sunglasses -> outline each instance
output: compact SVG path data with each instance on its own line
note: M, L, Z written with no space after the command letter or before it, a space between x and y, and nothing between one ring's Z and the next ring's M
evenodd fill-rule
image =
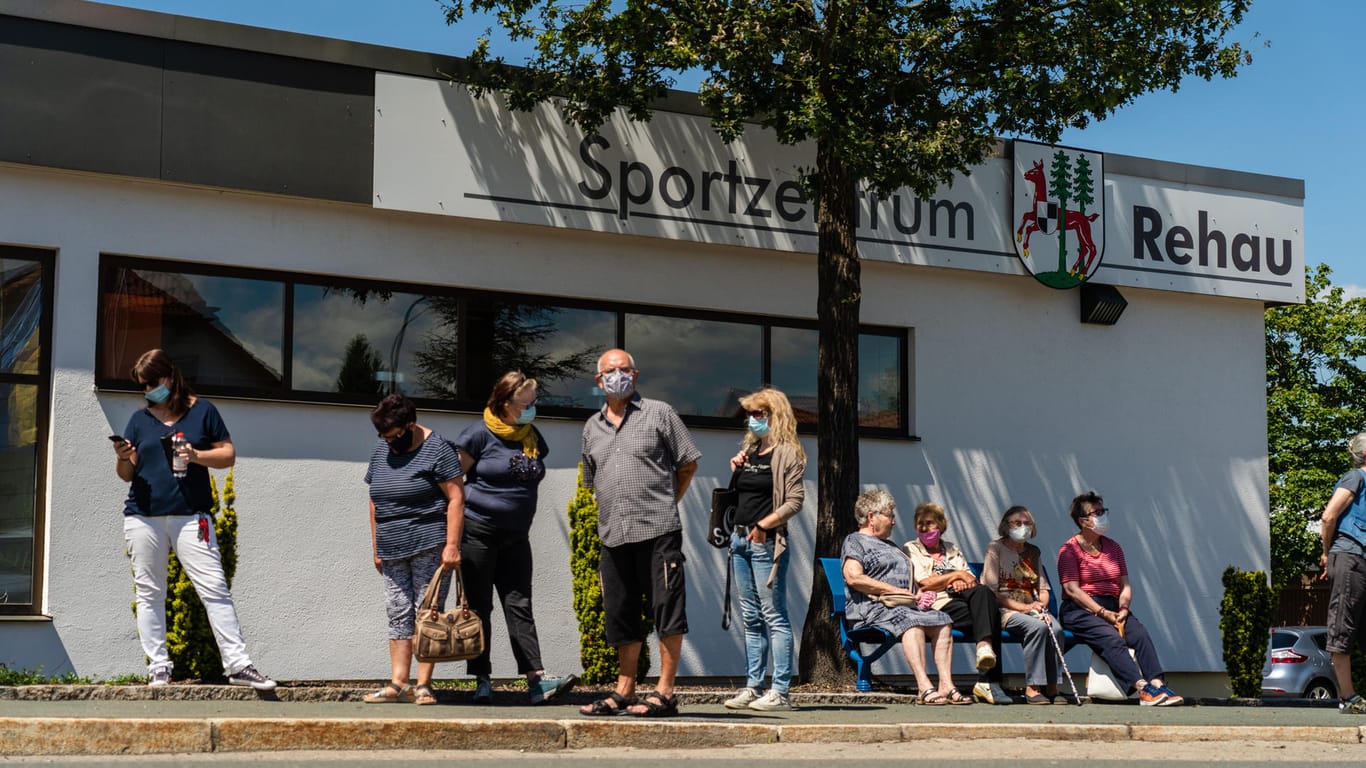
M767 411L763 410L749 410L747 412L749 416L756 418L764 418L768 415Z

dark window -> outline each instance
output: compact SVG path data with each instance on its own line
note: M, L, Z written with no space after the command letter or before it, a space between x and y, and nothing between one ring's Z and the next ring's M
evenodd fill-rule
M158 347L169 352L195 389L241 390L251 392L278 392L282 389L284 306L283 284L269 280L118 267L110 275L103 308L104 355L100 369L103 378L125 378L141 353Z
M508 370L519 369L540 381L540 411L549 416L583 415L602 404L593 379L599 355L619 345L634 354L642 371L642 393L671 403L690 425L733 428L739 425L738 398L768 381L789 394L803 431L815 431L817 333L813 323L752 315L684 310L479 291L164 262L117 256L103 257L97 386L131 391L128 369L145 350L160 347L171 353L198 391L211 395L321 402L371 403L392 390L410 395L424 408L478 412L495 380ZM907 437L908 423L906 330L866 328L860 337L859 424L864 436Z
M48 418L53 259L50 253L32 249L0 246L0 614L35 614L41 605L38 576L42 573L44 463Z
M670 317L632 312L625 317L625 349L631 353L641 371L640 388L650 396L670 403L680 414L738 419L740 414L738 398L763 383L763 326L757 323L721 322L690 317Z

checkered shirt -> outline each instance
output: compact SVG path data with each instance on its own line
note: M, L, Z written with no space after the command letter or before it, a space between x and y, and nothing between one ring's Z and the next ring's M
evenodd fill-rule
M604 545L611 547L647 540L682 529L676 498L675 471L699 459L701 455L690 434L673 408L665 402L642 398L637 393L629 401L620 427L614 427L606 417L606 406L587 420L583 430L583 473L585 486L594 489L598 507L598 533Z

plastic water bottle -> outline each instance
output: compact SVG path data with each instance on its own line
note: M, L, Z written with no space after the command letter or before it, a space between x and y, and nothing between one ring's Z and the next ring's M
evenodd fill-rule
M183 478L187 476L188 462L187 457L182 453L182 449L188 442L182 432L177 432L172 439L172 462L173 476L177 478Z

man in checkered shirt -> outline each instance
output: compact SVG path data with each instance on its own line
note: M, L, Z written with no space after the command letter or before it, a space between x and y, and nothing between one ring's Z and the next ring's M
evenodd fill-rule
M669 716L677 713L674 683L684 635L687 631L681 526L678 505L696 471L700 452L674 409L665 402L642 398L634 391L639 372L628 352L614 348L598 359L596 381L607 397L603 408L587 420L583 432L583 474L585 486L593 488L598 506L598 531L601 542L601 575L607 642L618 649L619 673L615 691L579 710L586 715L618 715L625 711L638 716ZM660 645L660 675L655 689L637 701L635 697L636 669L645 633L639 606L648 599Z

